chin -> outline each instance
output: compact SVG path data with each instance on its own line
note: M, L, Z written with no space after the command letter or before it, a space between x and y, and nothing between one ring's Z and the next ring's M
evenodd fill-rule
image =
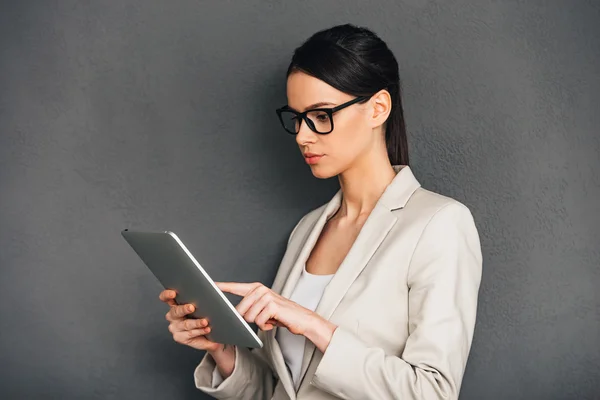
M312 165L310 166L312 174L317 178L322 179L328 179L337 176L337 172L329 168L315 164L317 165Z

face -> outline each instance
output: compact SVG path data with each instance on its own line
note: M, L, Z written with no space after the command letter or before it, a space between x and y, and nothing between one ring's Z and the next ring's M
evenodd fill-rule
M355 103L334 113L333 118L334 127L333 131L327 134L317 134L309 128L305 120L301 123L299 132L296 136L296 141L302 154L312 153L320 156L305 158L316 178L327 178L338 175L349 168L360 159L375 151L377 146L385 145L383 134L383 125L392 105L388 91L382 90L376 94L363 104ZM302 112L310 108L331 108L351 100L357 97L342 92L316 78L301 72L293 72L287 79L287 92L288 106L297 111Z

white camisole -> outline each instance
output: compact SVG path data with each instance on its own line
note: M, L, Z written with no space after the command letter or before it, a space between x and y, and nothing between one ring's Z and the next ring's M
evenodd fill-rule
M326 287L335 274L317 275L307 272L305 264L303 270L295 288L290 297L290 300L312 311L315 310L319 302ZM280 346L286 363L292 376L297 391L298 386L306 338L302 335L295 335L285 328L278 328L276 335L276 339Z

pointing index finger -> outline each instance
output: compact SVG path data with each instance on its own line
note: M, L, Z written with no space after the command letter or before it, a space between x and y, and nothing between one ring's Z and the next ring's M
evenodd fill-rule
M226 282L225 282L214 282L220 290L240 296L244 296L256 287L256 285L251 283Z

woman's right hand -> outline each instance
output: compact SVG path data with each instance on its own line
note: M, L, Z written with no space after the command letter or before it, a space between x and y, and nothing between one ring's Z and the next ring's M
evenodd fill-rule
M204 336L211 331L206 319L198 319L186 318L186 315L190 314L194 311L195 307L189 303L178 305L175 300L177 292L168 289L160 292L159 299L169 305L170 309L166 314L166 318L170 323L168 328L176 342L187 345L198 350L205 350L209 352L215 352L223 348L223 344L212 342Z

